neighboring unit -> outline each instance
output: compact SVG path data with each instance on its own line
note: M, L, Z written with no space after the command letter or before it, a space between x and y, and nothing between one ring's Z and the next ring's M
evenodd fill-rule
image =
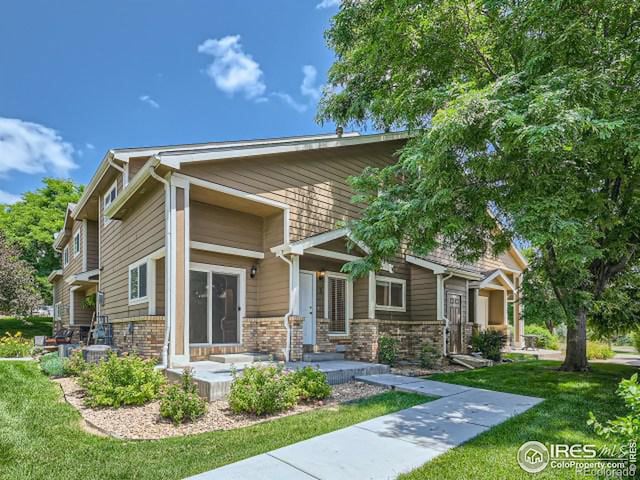
M63 269L52 274L57 319L64 325L87 325L91 319L84 297L98 291L97 314L110 325L112 342L118 349L161 358L165 365L177 365L219 354L262 353L289 360L300 360L305 352L343 353L352 360L376 361L380 335L398 338L401 358L416 359L425 343L433 344L442 354L466 353L473 329L493 328L507 333L508 319L511 315L513 343L520 345L523 326L518 295L526 262L515 246L498 258L488 256L473 265L460 264L444 249L422 258L403 251L380 271L355 280L340 272L344 264L366 255L366 247L350 240L345 223L357 218L363 206L352 204L348 177L361 173L366 166L382 167L395 161L394 154L407 139L404 133L391 133L362 136L355 134L315 136L177 146L109 150L77 205L69 207L64 227L54 242L63 257Z

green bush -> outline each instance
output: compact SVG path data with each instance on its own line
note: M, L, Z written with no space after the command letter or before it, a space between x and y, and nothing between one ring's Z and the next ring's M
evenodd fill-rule
M290 379L294 384L298 391L298 399L303 401L310 400L321 400L327 398L331 393L331 388L327 381L326 374L312 367L308 366L294 372L290 375Z
M191 369L188 368L184 370L181 383L169 386L161 398L160 409L160 413L163 418L169 419L176 425L188 421L194 421L206 413L207 405L205 401L198 395L197 388L193 378Z
M601 360L606 360L614 357L615 354L608 344L597 342L587 341L587 358L590 360L598 359Z
M135 355L119 357L112 353L106 359L102 360L96 365L90 367L81 377L81 384L86 390L85 404L92 407L104 406L118 408L124 405L141 405L157 398L164 383L164 377L162 373L154 368L152 360L145 360Z
M592 426L597 434L609 439L613 437L617 440L621 440L625 443L637 442L640 437L640 385L638 382L638 375L636 372L631 378L622 380L616 392L618 396L622 398L629 413L628 415L619 417L613 420L607 421L605 425L601 424L595 417L593 413L589 412L589 419L587 423Z
M398 351L398 340L391 337L385 336L384 335L379 338L378 343L378 351L379 361L384 364L394 365L397 359Z
M0 338L0 358L11 358L26 357L31 353L32 347L31 341L23 337L21 332L18 332L12 335L12 334L8 332Z
M484 358L495 361L501 361L501 350L507 338L500 332L495 330L485 330L472 336L472 346L474 350L481 352Z
M88 369L89 365L84 359L83 355L81 350L74 350L68 358L63 361L63 367L64 375L67 376L79 377Z
M299 391L293 380L293 373L284 372L281 366L263 366L247 367L240 376L236 372L232 373L234 377L229 396L229 405L234 413L249 413L257 415L269 414L289 409L296 405L299 397Z
M637 352L640 353L640 330L639 330L637 331L636 331L631 334L631 338L633 343L633 345Z
M434 345L430 343L426 343L422 347L419 358L421 368L430 369L436 366L440 357L439 351Z
M64 375L63 361L60 356L57 352L54 352L43 355L40 359L40 366L43 372L49 376L60 377Z
M537 344L538 348L556 350L559 348L559 340L558 336L551 333L547 328L537 325L525 325L525 334L530 335L534 335L538 337Z

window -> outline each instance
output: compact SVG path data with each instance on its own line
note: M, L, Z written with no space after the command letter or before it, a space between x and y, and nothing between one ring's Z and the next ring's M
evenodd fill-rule
M351 309L350 281L346 275L333 273L327 273L325 276L325 314L329 321L329 334L348 334L348 320Z
M73 244L73 249L74 257L76 257L80 252L80 231L79 231L74 235Z
M376 277L376 309L390 311L406 311L406 280L398 279L387 277Z
M106 210L109 205L116 199L117 195L117 180L103 197L103 209L104 225L110 224L110 220L104 214L104 210Z
M63 267L66 267L69 263L69 247L67 246L65 246L63 252Z
M142 303L147 301L147 265L146 259L129 267L129 304L133 304Z
M54 318L57 320L61 320L62 318L62 304L61 302L57 302L54 306Z

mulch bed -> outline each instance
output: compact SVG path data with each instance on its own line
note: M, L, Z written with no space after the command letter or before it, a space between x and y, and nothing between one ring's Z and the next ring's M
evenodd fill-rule
M403 365L397 365L391 368L391 373L414 377L422 377L440 373L447 373L468 370L464 367L453 363L443 362L443 364L432 369L428 369L422 368L418 365L407 364Z
M231 413L227 401L215 401L209 403L207 413L195 422L175 426L169 421L162 419L159 414L159 400L145 405L124 407L118 409L106 408L91 408L84 405L84 392L73 378L60 378L55 380L61 387L66 401L78 410L86 423L87 430L93 433L97 432L117 438L126 439L147 440L195 434L219 430L228 430L247 426L273 419L321 408L335 408L338 404L352 401L376 395L386 391L385 387L371 385L360 382L352 382L334 386L331 396L323 401L301 404L290 410L273 415L260 417L252 415Z

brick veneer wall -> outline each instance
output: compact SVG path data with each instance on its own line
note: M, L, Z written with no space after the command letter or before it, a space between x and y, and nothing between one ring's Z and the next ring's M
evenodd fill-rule
M246 351L265 353L273 355L277 360L284 360L284 353L283 351L286 346L286 336L287 332L284 326L284 317L269 317L267 318L245 318L243 321L243 345ZM295 316L289 316L289 323L291 330L291 346L290 359L293 361L301 360L303 348L303 334L302 329L303 317Z
M123 353L135 353L146 358L160 358L162 354L165 326L165 316L142 316L123 319L111 320L113 339L113 346Z

